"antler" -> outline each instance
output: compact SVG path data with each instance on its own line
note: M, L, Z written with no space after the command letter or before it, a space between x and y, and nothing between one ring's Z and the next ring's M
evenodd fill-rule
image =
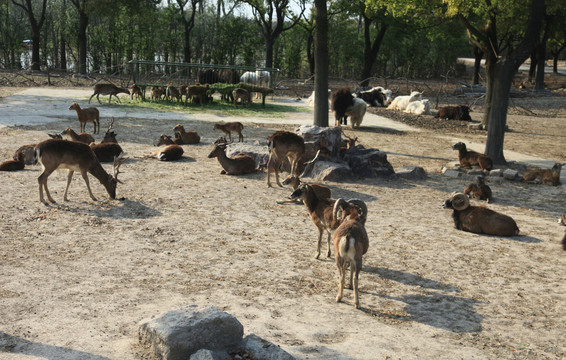
M109 123L108 127L107 132L109 132L113 129L114 117L112 117L110 122Z
M114 178L115 178L117 182L122 183L119 179L118 181L118 174L120 173L119 169L122 164L128 159L126 158L125 158L120 155L121 156L115 156L114 159L113 166L113 170Z

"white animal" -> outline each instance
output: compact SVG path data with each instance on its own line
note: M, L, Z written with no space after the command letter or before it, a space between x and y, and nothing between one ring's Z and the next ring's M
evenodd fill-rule
M424 99L422 100L417 100L409 103L407 107L404 112L406 113L410 113L418 115L424 115L422 114L431 115L430 107L430 103L428 99Z
M363 100L359 98L353 98L354 104L346 109L346 115L350 117L350 123L353 129L357 128L361 125L362 121L367 109L367 103Z
M315 103L315 91L312 91L311 95L309 96L307 100L307 103L310 107L314 107ZM328 89L328 98L330 98L331 94L332 93L331 89ZM330 109L330 99L328 101L329 107Z
M381 90L381 92L384 96L385 97L384 102L386 104L391 104L391 103L393 99L393 91L389 89L387 89L378 86L371 89L370 91L377 90Z
M392 110L400 110L404 111L407 107L409 103L418 100L422 100L422 93L415 91L413 91L410 95L404 96L399 96L395 98L387 108L387 109Z
M253 72L248 71L244 73L240 78L240 82L247 83L263 87L270 87L270 75L269 71L258 71L260 70ZM256 99L260 99L260 93L256 93Z

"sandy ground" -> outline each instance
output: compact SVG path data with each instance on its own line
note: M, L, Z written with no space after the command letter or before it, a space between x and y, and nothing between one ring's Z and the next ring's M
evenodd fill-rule
M281 118L225 118L218 115L124 110L120 105L100 105L103 130L108 117L115 116L118 139L130 158L124 166L117 195L126 199L111 201L101 185L91 176L91 186L99 201L91 202L82 179L76 174L66 203L62 201L66 173L54 173L48 183L58 205L46 206L38 201L39 166L28 166L24 171L0 174L2 197L0 212L0 359L148 359L146 350L137 345L138 322L188 304L213 305L234 315L243 323L246 334L253 333L279 345L298 359L556 359L566 358L566 318L565 253L559 244L564 232L556 220L566 209L565 188L514 183L491 184L495 199L489 207L515 218L523 235L509 238L471 234L454 229L450 211L439 206L452 191L462 191L467 182L440 176L441 166L457 158L450 146L458 139L481 146L484 136L464 137L406 128L368 114L360 131L346 133L358 136L363 146L383 149L394 167L417 165L428 171L428 180L363 180L346 183L327 183L335 197L362 198L370 207L366 226L371 240L360 279L362 311L353 309L351 291L346 289L344 303L334 303L338 274L333 257L315 260L317 231L302 205L279 205L275 202L290 194L289 188L267 188L264 172L238 177L221 175L218 161L206 158L218 134L211 124L218 121L242 121L247 142L262 144L274 130L312 122L311 112L283 114ZM17 147L46 139L46 132L58 132L67 126L79 127L74 113L66 109L73 100L85 105L91 90L62 91L33 89L1 99L0 128L0 159L10 158ZM515 128L533 128L533 120L541 127L508 135L516 153L506 152L507 159L522 160L521 145L538 137L564 143L564 117L541 120L516 115L509 120ZM156 149L151 144L160 133L170 133L177 122L201 134L201 144L185 146L184 160L168 163L142 157ZM535 161L552 164L547 151L528 155Z

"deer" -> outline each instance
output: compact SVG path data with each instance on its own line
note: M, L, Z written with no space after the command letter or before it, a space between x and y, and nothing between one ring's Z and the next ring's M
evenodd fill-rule
M175 86L170 85L168 86L167 87L165 93L165 97L167 101L171 101L174 99L176 99L178 103L180 101L181 95L179 91Z
M48 200L52 203L57 203L51 196L47 186L48 177L57 169L68 169L67 183L63 197L64 201L68 201L67 194L75 170L80 172L86 184L90 196L93 201L97 201L91 190L87 173L89 173L98 179L105 188L111 199L116 199L116 190L118 181L119 167L126 160L122 158L115 158L113 166L113 175L108 174L101 165L92 149L88 145L77 142L64 140L50 139L38 144L36 148L36 156L43 169L42 174L38 177L39 189L39 199L42 204L49 205L44 199L43 192L44 188Z
M548 185L556 186L561 184L560 179L561 168L566 164L559 163L555 163L551 169L533 169L526 172L523 176L523 181L529 183L542 183Z
M278 131L268 137L269 159L267 165L267 183L268 187L272 187L270 180L270 174L272 170L275 172L277 186L283 187L279 180L278 171L284 158L287 157L290 164L290 174L298 175L298 169L299 161L303 158L305 151L304 139L300 136L291 132L285 131Z
M232 158L228 158L225 152L228 144L225 139L222 137L214 143L214 148L208 156L208 158L212 158L217 157L219 162L223 169L220 174L235 175L240 175L255 172L257 169L256 163L253 157L243 154L239 154Z
M130 95L130 93L128 89L118 87L115 85L107 83L102 84L96 84L94 87L94 92L89 99L88 103L90 104L92 97L96 96L99 103L102 104L99 99L99 95L110 95L109 100L109 104L110 104L112 96L115 96L119 103L122 103L117 95L123 93Z
M23 152L17 152L16 155L16 159L14 160L8 160L1 163L0 164L0 171L14 171L23 170L25 166L25 153Z
M102 139L101 143L118 143L116 138L116 134L113 130L114 117L112 117L105 134L103 140Z
M150 90L151 94L151 101L156 100L156 101L160 100L163 95L164 95L164 91L163 87L157 86L152 86Z
M162 134L158 139L156 143L154 143L155 146L168 145L170 145L175 144L180 145L184 144L181 138L176 138L172 139L172 137L168 135L164 134Z
M234 107L236 107L237 101L240 100L242 105L245 106L249 106L251 102L251 100L249 92L245 89L239 88L237 88L232 91L232 95L234 100Z
M69 110L75 110L77 114L78 118L80 122L80 132L86 132L86 123L92 122L94 126L93 134L99 133L100 127L99 110L95 107L81 108L77 102L73 102L69 108Z
M88 145L89 144L95 142L94 138L89 134L83 132L83 133L78 134L73 130L71 128L67 128L61 132L61 135L71 137L72 141L84 143Z
M175 161L181 159L184 152L183 148L180 145L172 144L152 153L147 157L153 157L155 156L158 160L163 161Z
M134 98L134 97L138 100L143 98L142 90L141 89L138 85L134 84L132 84L129 89L130 91L130 99L133 100Z
M238 132L239 142L243 142L244 138L242 131L244 127L242 123L240 122L227 122L229 123L222 124L218 123L214 125L214 129L216 130L220 130L226 135L229 137L229 141L232 142L231 132Z
M197 85L193 86L188 86L187 91L185 105L187 105L188 99L190 99L194 96L198 97L200 105L203 106L203 103L208 100L207 99L209 87L208 83L204 86Z
M200 142L200 137L196 131L190 131L186 132L182 124L178 124L174 127L175 137L176 138L181 139L181 143L184 144L195 144Z

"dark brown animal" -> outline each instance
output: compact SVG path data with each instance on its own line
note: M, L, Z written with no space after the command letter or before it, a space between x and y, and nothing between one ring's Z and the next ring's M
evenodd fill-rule
M179 102L181 98L181 95L179 91L175 86L170 85L166 87L165 97L167 101L171 101L174 99L176 99L178 103Z
M177 124L174 128L175 136L176 139L180 139L182 144L195 144L200 142L200 137L196 131L190 131L186 132L184 128L181 124ZM175 143L179 144L179 142L175 140Z
M112 84L96 84L94 87L94 92L89 99L89 105L93 96L94 98L95 94L100 105L99 95L110 95L109 100L110 104L112 96L115 96L119 103L122 103L117 95L123 93L130 95L130 93L128 89L118 87Z
M75 110L77 114L78 118L80 122L80 131L85 133L86 129L86 125L88 122L92 122L94 126L93 134L99 133L100 129L100 124L99 113L98 109L94 107L90 107L82 109L77 102L73 102L69 108L69 110Z
M182 156L184 152L183 148L181 146L174 144L172 144L149 155L150 157L152 156L156 156L158 160L163 161L174 161L179 160Z
M168 135L164 134L162 134L154 145L156 146L165 145L170 145L175 144L180 145L184 144L182 139L180 138L176 138L172 139L172 137Z
M347 125L347 119L346 110L350 107L354 105L354 98L351 93L349 88L342 88L333 92L331 96L331 109L335 115L335 126L339 126L342 124Z
M519 234L519 229L515 221L511 217L496 212L485 207L472 206L469 202L468 196L462 193L454 193L443 203L443 207L447 209L453 209L453 218L456 229L470 232L501 236L514 236Z
M224 138L221 138L215 142L213 149L207 158L212 158L216 157L223 169L220 174L235 175L239 175L251 173L257 171L257 166L255 160L250 155L239 154L230 159L225 152L228 144Z
M482 176L477 176L477 184L472 183L466 186L464 193L467 195L479 200L484 200L488 202L492 199L492 192L489 186L485 184L485 178Z
M107 130L101 143L118 143L116 138L116 134L112 129L112 128L114 121L114 117L112 117Z
M209 69L205 70L201 70L197 72L197 83L202 85L209 84L214 84L219 82L219 78L218 73L216 70L212 69Z
M548 185L556 186L561 184L560 179L561 168L564 164L559 163L555 163L551 169L535 169L527 171L523 176L523 181L531 183L542 183Z
M70 137L72 141L84 143L88 145L89 144L95 141L93 137L89 134L83 132L79 134L78 134L73 130L71 128L67 128L61 132L61 135Z
M130 97L132 101L134 98L134 97L139 100L139 99L143 99L143 96L141 88L137 85L136 84L132 84L129 89L130 93Z
M249 106L251 102L251 100L250 93L246 90L241 88L237 88L232 91L232 95L234 100L234 107L236 107L237 101L240 100L242 105L245 106Z
M271 188L270 177L271 170L275 172L276 182L281 188L282 186L279 180L278 172L283 160L287 158L290 164L290 174L298 175L299 163L303 157L305 152L305 148L304 139L300 136L294 133L286 131L278 131L267 138L269 151L269 159L267 165L267 186Z
M472 120L469 113L471 109L465 105L458 105L456 106L446 106L439 108L435 116L435 118L454 120L470 121Z
M238 132L239 142L243 142L244 138L242 131L244 127L242 123L240 122L227 122L229 123L221 124L215 124L214 127L215 130L219 130L229 137L229 142L232 142L231 132Z
M1 163L0 164L0 171L14 171L23 170L25 166L25 156L23 152L18 152L17 155L17 159L15 160L8 160Z
M192 99L194 97L198 98L200 104L202 107L204 103L208 101L208 93L209 87L207 83L205 86L189 86L187 89L187 93L185 106L188 100L188 99Z
M119 144L115 143L104 143L96 144L92 143L89 145L94 152L99 162L113 162L117 157L121 157L124 152Z
M452 150L458 150L459 154L459 159L460 167L466 168L470 168L473 166L479 166L483 170L491 170L493 167L493 162L491 158L487 155L483 154L473 151L468 151L465 144L462 142L458 142L452 146Z

